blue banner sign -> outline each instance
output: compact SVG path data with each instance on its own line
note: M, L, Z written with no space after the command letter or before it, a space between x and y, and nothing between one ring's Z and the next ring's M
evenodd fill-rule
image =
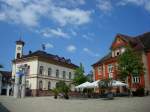
M16 75L18 77L23 76L25 74L21 72L17 72Z

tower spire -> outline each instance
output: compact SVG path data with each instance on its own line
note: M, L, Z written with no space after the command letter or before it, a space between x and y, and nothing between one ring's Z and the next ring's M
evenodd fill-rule
M22 41L22 32L20 32L19 40Z
M23 56L23 48L25 44L25 43L22 39L20 34L19 40L16 41L16 46L15 59L20 58Z

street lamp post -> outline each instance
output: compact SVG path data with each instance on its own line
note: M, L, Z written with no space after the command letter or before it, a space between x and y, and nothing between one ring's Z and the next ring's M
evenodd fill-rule
M19 97L24 98L25 96L25 92L26 86L25 88L26 84L26 79L27 69L27 65L26 64L24 65L19 66L19 70L16 74L15 78L14 93L14 97L17 98Z
M14 97L17 98L19 97L19 77L17 73L16 74L15 78L14 91Z

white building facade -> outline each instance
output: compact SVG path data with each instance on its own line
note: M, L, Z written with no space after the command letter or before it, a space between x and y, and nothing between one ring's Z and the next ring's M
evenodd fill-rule
M70 59L65 59L64 57L60 57L56 55L49 54L43 51L30 52L28 55L22 55L23 53L23 51L17 51L19 50L23 50L24 42L20 40L16 42L16 47L15 60L12 61L12 77L14 78L16 74L19 70L21 65L26 66L26 88L30 89L31 91L31 95L34 96L46 95L49 93L49 89L52 89L56 87L57 83L57 82L61 81L61 80L66 82L68 85L72 83L72 79L74 78L75 69L79 66L72 64ZM71 89L73 90L73 84Z

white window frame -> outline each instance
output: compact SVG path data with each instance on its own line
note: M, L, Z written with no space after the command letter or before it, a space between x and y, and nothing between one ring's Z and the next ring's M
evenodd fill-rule
M63 71L63 79L66 79L66 71Z
M48 85L48 90L51 89L51 82L49 80Z
M48 70L48 76L51 76L52 74L52 68L49 67Z
M108 73L112 73L113 71L113 66L114 65L110 64L108 66Z
M132 83L140 83L140 77L136 76L134 77L132 77Z
M102 66L98 66L98 75L101 75L102 70Z
M56 78L59 78L59 69L56 69Z
M40 66L39 69L39 74L42 75L44 74L44 66ZM42 69L41 70L41 68L42 68Z
M70 81L72 78L72 74L73 73L69 72L69 77Z

